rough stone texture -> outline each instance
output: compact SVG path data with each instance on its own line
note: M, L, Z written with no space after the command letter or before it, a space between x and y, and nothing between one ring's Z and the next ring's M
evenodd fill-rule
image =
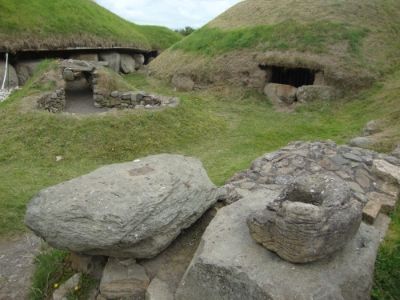
M365 126L363 130L363 135L365 136L369 136L373 135L382 131L382 126L381 122L376 120L371 120L373 121L369 121Z
M66 104L65 91L64 89L59 89L55 91L43 94L38 100L37 103L39 109L46 110L50 112L55 113L62 112L65 108Z
M132 56L135 61L135 69L137 70L143 67L143 66L145 62L145 58L143 54L136 54Z
M79 60L86 61L97 62L99 59L99 57L97 53L84 53L80 54L76 54L72 55L71 56L70 58L74 60Z
M168 285L168 284L156 277L151 282L146 292L145 300L174 300L174 297Z
M14 88L19 86L19 82L16 70L15 69L10 63L8 66L8 74L6 80L5 88L7 89ZM1 87L3 81L5 69L5 61L0 60L0 89Z
M29 299L29 294L31 287L31 277L35 269L35 257L40 253L41 240L31 233L20 236L16 236L12 238L3 238L0 242L0 300L22 300Z
M110 258L104 270L100 285L100 295L106 299L123 299L144 300L146 290L150 281L143 267L137 264L134 259L121 260L114 258Z
M120 257L147 258L155 256L167 247L179 234L184 229L192 225L217 199L217 190L208 177L200 161L190 157L163 154L148 157L132 162L105 166L89 174L49 188L41 191L28 205L25 221L28 227L54 247L91 255L100 255Z
M119 72L120 71L121 61L121 57L119 53L113 52L109 52L111 53L101 53L100 52L99 57L101 61L105 61L108 63L108 67L115 71L115 72Z
M74 290L79 284L81 279L81 273L80 275L79 273L74 275L70 278L57 289L54 291L53 295L52 300L63 300L67 299L67 296L69 292Z
M317 100L333 100L339 97L339 94L337 90L333 87L322 85L310 85L308 86L303 86L298 88L296 97L299 102L311 102Z
M347 146L337 146L334 142L327 142L314 142L310 143L302 142L294 142L276 152L267 154L255 160L250 169L236 174L226 185L227 195L224 200L227 204L234 202L241 198L244 191L255 191L261 189L266 185L287 186L293 182L295 178L303 177L312 174L325 173L327 172L346 181L352 191L352 196L364 205L368 202L370 193L375 192L392 196L397 199L399 192L399 186L396 179L394 183L393 175L387 176L389 167L391 174L395 174L398 167L400 167L400 160L390 156L359 148L354 148ZM386 167L386 171L377 176L373 166L374 160L379 160L383 161ZM380 205L383 209L385 205Z
M394 183L400 184L400 166L396 166L392 164L387 161L378 159L380 160L374 160L373 163L373 172L380 177L386 179L391 182Z
M322 259L343 248L346 244L357 232L361 222L362 212L362 205L356 200L351 198L351 190L343 180L330 175L316 174L309 176L303 176L298 178L284 190L282 194L262 211L249 215L248 224L251 234L255 240L269 250L275 252L285 260L296 263L307 263Z
M203 236L201 243L193 260L181 283L176 295L176 300L240 300L244 299L255 300L263 299L277 300L292 299L303 300L316 299L320 300L331 299L353 300L358 299L369 299L372 284L375 259L381 237L380 233L373 227L362 224L358 233L343 249L330 258L309 264L297 265L285 261L255 242L250 236L246 222L248 215L261 210L278 196L282 190L272 186L271 190L267 188L249 193L245 197L229 206L220 209Z
M121 71L126 74L129 74L135 72L136 64L134 58L130 55L126 54L122 54L120 55L121 59Z
M293 104L296 100L296 98L297 88L293 87L293 86L281 84L270 83L266 85L264 90L264 94L268 96L271 101L276 104L281 104L283 103L288 105Z
M34 73L37 67L40 63L42 61L38 60L29 60L25 61L21 61L17 63L15 67L20 85L24 85L27 81Z
M195 84L193 80L187 75L179 74L175 74L172 79L172 84L177 90L182 91L192 91L194 88Z
M109 96L103 94L102 97L96 97L96 104L100 107L116 108L127 109L141 109L139 108L154 109L168 107L174 107L178 106L180 102L179 98L175 97L171 97L159 95L155 95L140 91L127 91L129 92L112 91Z
M353 147L357 147L367 149L371 147L374 143L373 139L372 139L368 137L355 137L357 138L353 138L349 143L349 145Z
M100 279L102 276L103 270L106 262L106 258L102 256L93 256L83 255L75 253L71 253L70 257L71 267L74 271L86 274L88 274L95 278Z
M391 154L393 156L399 159L400 159L400 144L398 144L396 148Z

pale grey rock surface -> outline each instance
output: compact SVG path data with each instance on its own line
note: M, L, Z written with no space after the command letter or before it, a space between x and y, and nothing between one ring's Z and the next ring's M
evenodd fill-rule
M132 56L127 54L122 54L120 55L121 61L121 71L126 74L129 74L135 72L136 63Z
M263 211L254 213L249 216L247 221L252 237L267 249L276 253L285 260L295 263L307 263L323 259L343 248L347 243L357 232L362 219L362 204L352 197L350 188L344 181L331 175L321 174L299 177L283 191L279 197L267 205Z
M57 289L53 292L52 300L66 300L69 292L73 291L77 286L78 288L81 278L81 274L77 273L70 278L65 282Z
M298 88L296 97L299 102L311 102L317 100L333 100L339 97L340 93L333 87L321 85L310 85L306 86L303 86Z
M150 258L161 252L179 235L182 230L192 225L217 199L217 190L208 177L200 161L193 158L176 155L161 154L130 162L106 166L86 175L43 190L33 198L28 206L25 221L26 225L55 248L63 249L85 254L117 257Z
M371 147L374 143L374 141L372 138L368 137L357 137L350 140L349 145L353 147L357 147L367 149Z
M168 284L156 277L151 282L146 292L145 300L174 300L174 297L168 285Z
M150 282L144 268L136 263L134 259L121 260L114 258L110 258L103 272L103 276L100 283L100 295L106 299L125 299L144 300L146 290Z
M24 85L27 81L34 73L39 64L40 64L41 60L28 60L26 61L21 61L17 63L15 67L20 85Z
M14 88L19 86L19 82L16 70L15 69L10 63L8 66L8 72L5 85L5 88L8 89ZM2 84L4 76L6 66L5 61L0 60L0 89Z
M343 249L331 257L317 262L301 265L293 264L283 260L257 243L251 238L246 222L248 215L261 210L278 196L281 190L263 190L252 191L245 197L229 206L220 209L217 215L207 228L200 245L181 283L176 295L176 300L244 300L283 300L292 299L303 300L316 299L320 300L331 299L351 300L356 299L369 299L372 285L374 264L381 236L378 230L370 226L362 224L358 233Z
M121 57L119 53L113 52L109 52L111 53L101 53L100 52L99 57L101 61L105 61L108 63L108 67L116 72L119 72L120 70L121 61Z
M289 105L293 104L296 100L296 98L297 88L293 86L289 85L272 83L270 83L265 86L264 90L264 94L267 95L271 102L275 104L285 104Z
M399 159L400 159L400 144L398 144L394 151L391 153L391 155Z

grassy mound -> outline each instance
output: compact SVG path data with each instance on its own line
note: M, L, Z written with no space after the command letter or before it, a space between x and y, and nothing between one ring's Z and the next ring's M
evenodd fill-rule
M0 0L0 50L39 49L55 49L71 47L130 47L145 50L165 49L180 39L180 35L166 28L157 26L140 26L127 21L112 13L90 0L56 0L52 1L42 0L31 1L27 0Z
M185 73L200 82L222 82L234 78L238 83L242 75L254 71L262 64L305 67L322 70L338 84L359 86L370 82L381 73L389 71L400 59L397 53L400 46L400 2L395 0L350 0L341 1L331 0L324 1L314 0L285 0L281 1L263 0L247 0L238 4L199 30L177 43L152 63L152 71L161 77L168 79L175 73Z

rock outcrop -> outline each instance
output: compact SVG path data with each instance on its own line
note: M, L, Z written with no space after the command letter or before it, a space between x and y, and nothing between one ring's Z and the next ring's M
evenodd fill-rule
M293 104L296 100L296 98L297 88L293 87L293 86L281 84L270 83L266 85L264 90L264 94L268 96L272 103L277 104L284 104L289 105Z
M121 71L126 74L129 74L135 72L136 64L134 59L131 55L125 54L121 54L120 56L121 58L121 62L120 60L121 66Z
M311 102L317 100L333 100L339 97L341 95L340 94L336 88L330 86L320 85L309 85L307 86L302 86L298 88L296 96L298 101L301 102Z
M210 181L200 161L196 159L177 155L164 155L150 156L133 162L105 166L89 174L49 188L41 191L28 205L25 221L28 227L54 247L84 254L116 257L147 258L153 257L162 251L178 236L181 231L194 223L217 199L217 189Z
M250 215L247 221L252 237L266 248L276 253L285 260L295 263L306 263L322 259L343 248L346 244L357 232L362 218L362 204L352 198L350 189L346 183L341 179L322 174L299 177L283 191L279 197L268 205L264 210Z
M8 73L7 75L5 87L8 89L17 87L19 86L19 82L16 70L15 69L10 63L8 66ZM5 69L6 67L5 61L0 60L0 89L4 78Z
M112 52L108 53L100 53L99 56L100 60L108 63L108 67L115 71L115 72L119 72L120 70L121 61L121 57L119 53L115 52Z
M273 188L256 191L236 202L219 210L218 214L210 224L202 238L201 244L178 289L176 296L176 300L235 300L250 299L255 300L268 299L272 300L291 299L305 300L312 299L324 300L329 299L351 300L356 299L369 299L373 280L373 274L375 259L381 237L378 231L372 227L362 224L358 233L344 248L331 258L308 264L296 265L283 260L254 241L250 235L246 222L247 217L251 214L264 209L266 204L277 198L281 190Z

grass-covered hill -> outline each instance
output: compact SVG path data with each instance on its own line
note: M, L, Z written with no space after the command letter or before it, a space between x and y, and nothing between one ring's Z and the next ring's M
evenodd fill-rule
M269 64L288 67L292 66L323 70L332 82L344 85L361 86L366 85L399 62L400 36L400 0L301 0L246 0L233 7L199 30L177 43L152 63L152 71L159 76L167 79L177 72L189 75L197 82L225 82L230 80L237 83L244 74L255 72L260 64Z
M125 20L105 9L91 0L4 0L0 0L0 50L7 50L12 51L24 49L57 49L71 47L130 47L143 50L153 50L166 49L182 37L178 34L164 27L154 26L140 26Z

